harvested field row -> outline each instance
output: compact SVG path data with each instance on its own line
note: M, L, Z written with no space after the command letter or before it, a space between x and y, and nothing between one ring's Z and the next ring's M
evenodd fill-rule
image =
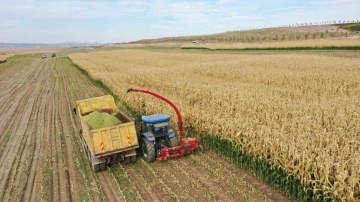
M69 72L64 71L70 63L63 63L61 59L57 60L40 60L37 54L32 57L26 56L15 57L8 61L10 65L4 63L1 67L2 86L1 92L6 92L1 103L2 108L0 125L2 130L0 140L2 149L1 162L5 162L0 169L1 178L0 189L4 190L1 196L2 201L9 201L16 196L17 200L32 201L48 200L55 201L74 201L96 199L91 188L87 189L91 184L86 182L92 179L89 177L84 178L86 169L91 173L85 163L80 163L82 158L80 144L76 144L77 135L75 131L76 126L69 110L71 106L65 81L70 79L70 82L81 81L86 84L87 78L76 77ZM98 90L93 92L102 92Z
M185 117L185 123L201 132L208 133L230 140L233 146L239 148L239 152L254 155L276 167L285 170L287 174L301 180L303 187L311 187L306 196L301 196L305 200L322 200L339 199L349 201L358 200L360 196L360 160L360 142L358 134L360 130L359 115L359 94L360 90L358 62L357 58L341 58L308 54L251 55L167 53L136 50L120 50L116 51L70 54L71 59L93 77L102 81L137 111L148 114L163 111L167 113L172 112L170 108L145 95L123 95L129 87L137 87L151 89L170 98L179 105ZM283 190L289 189L279 183L279 187ZM295 195L299 192L292 190ZM249 163L249 169L253 165Z
M360 49L360 48L355 49L356 47L360 47L360 39L320 39L316 40L312 40L290 41L281 42L255 43L231 43L233 44L225 43L219 43L197 44L185 44L181 46L184 49L192 49L190 48L198 49L203 48L211 50L240 50L245 49L243 50L260 49L292 49L290 48L297 49L305 48L312 49L320 48L335 49L340 49L338 50L344 49L344 51L346 47L350 48L353 47L355 51Z
M249 175L213 153L190 156L186 158L162 163L156 162L149 165L140 159L134 165L127 165L115 164L110 166L107 171L96 174L92 172L84 149L79 136L79 123L72 113L72 109L76 100L105 95L104 91L96 86L74 66L68 58L53 58L44 60L40 59L41 55L24 55L12 57L5 63L0 64L0 139L0 188L0 201L137 201L210 201L208 199L230 201L248 201L254 199L258 201L289 201L279 194ZM212 168L208 167L214 160L220 163ZM219 180L225 180L221 184L221 189L217 188ZM244 177L241 181L235 179Z

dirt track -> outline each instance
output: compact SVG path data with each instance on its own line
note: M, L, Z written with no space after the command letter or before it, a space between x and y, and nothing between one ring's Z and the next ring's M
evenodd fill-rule
M245 172L235 167L224 159L211 152L188 156L184 158L161 163L157 162L149 164L140 159L134 165L124 165L116 164L109 167L107 171L94 174L91 170L86 155L79 138L79 125L71 112L75 100L103 95L104 91L94 85L82 74L75 68L67 58L50 58L42 60L39 55L25 55L11 58L8 62L0 64L0 189L0 201L289 201Z

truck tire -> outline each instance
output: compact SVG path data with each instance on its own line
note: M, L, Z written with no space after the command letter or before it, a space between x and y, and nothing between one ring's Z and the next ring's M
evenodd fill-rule
M88 152L88 153L90 164L91 167L94 172L100 172L98 171L102 170L103 166L100 164L93 165L93 158L90 152ZM105 164L105 170L106 168L106 163L103 163L101 164Z
M93 171L95 172L99 172L100 170L100 164L95 164L97 165L93 165Z
M130 157L131 163L135 163L137 158L135 154L134 156L132 156Z
M130 157L125 157L123 162L126 166L127 165L131 163L131 161Z
M93 165L93 158L91 154L90 155L90 164L91 166L93 171L95 172L99 172L100 170L100 164Z
M103 171L107 169L107 163L105 162L103 163L101 163L100 166L100 171Z
M169 139L170 145L169 144L170 148L174 147L179 146L179 142L176 136L174 137L173 137Z
M155 161L156 156L154 143L147 140L148 139L143 138L142 141L141 147L143 156L143 159L148 162L152 162Z

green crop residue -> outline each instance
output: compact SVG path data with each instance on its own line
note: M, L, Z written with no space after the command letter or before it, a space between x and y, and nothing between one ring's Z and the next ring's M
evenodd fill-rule
M108 127L116 125L121 124L121 123L116 117L105 112L100 113L100 112L95 111L81 118L88 124L91 129L96 129Z

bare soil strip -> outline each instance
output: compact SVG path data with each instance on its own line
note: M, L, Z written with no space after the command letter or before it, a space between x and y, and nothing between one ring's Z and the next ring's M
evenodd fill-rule
M224 159L211 152L188 156L180 159L164 162L147 163L140 158L135 164L127 165L115 164L110 166L106 172L93 173L90 168L86 153L83 148L80 138L78 121L72 113L72 109L76 100L98 96L106 94L103 90L97 87L72 65L68 58L51 58L43 60L36 55L24 55L11 58L8 62L0 64L0 191L0 201L140 201L289 201L244 171L240 170Z

